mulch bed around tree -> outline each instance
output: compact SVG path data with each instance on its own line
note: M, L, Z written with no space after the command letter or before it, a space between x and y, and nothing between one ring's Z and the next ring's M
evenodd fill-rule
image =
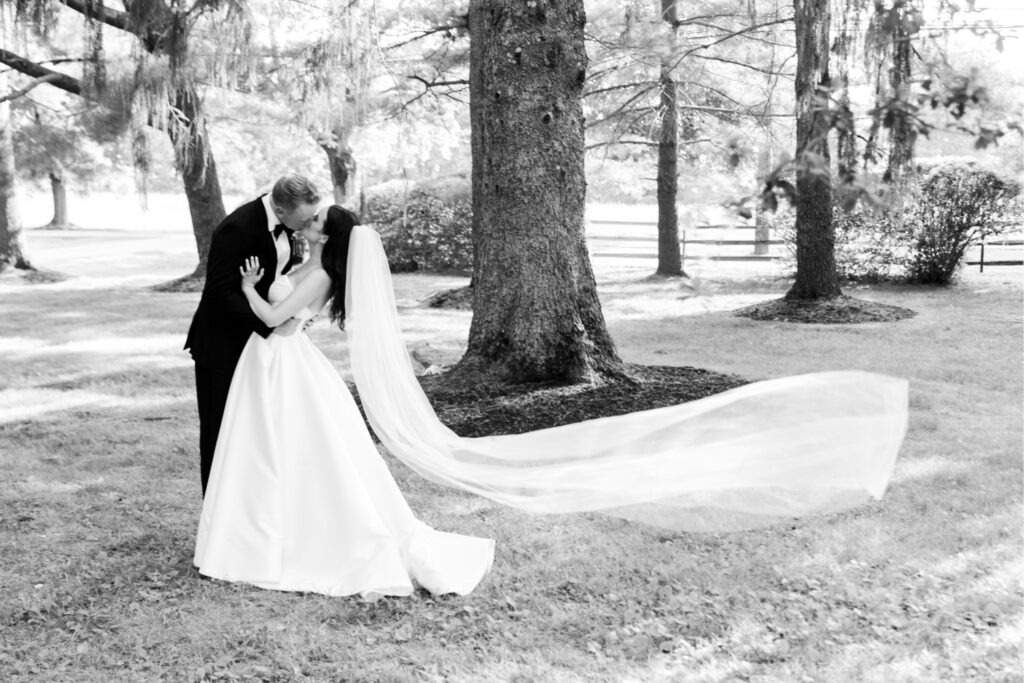
M734 315L764 321L834 324L852 324L872 322L892 322L916 316L916 312L906 308L843 296L826 300L793 300L779 299L756 304L734 311Z
M459 435L468 437L520 433L602 417L673 405L697 399L740 386L750 381L739 377L691 367L626 365L631 379L607 380L599 385L570 385L547 383L481 386L473 391L447 389L444 384L444 375L425 376L420 378L424 390L442 421Z

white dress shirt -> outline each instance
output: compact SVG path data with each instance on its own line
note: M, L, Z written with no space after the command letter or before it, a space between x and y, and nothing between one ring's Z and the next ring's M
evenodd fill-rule
M285 266L290 258L291 252L291 245L288 238L287 233L283 232L275 238L275 244L277 252L277 264L275 276L280 277ZM269 193L262 196L262 201L267 214L268 226L268 231L273 232L279 221L271 206Z

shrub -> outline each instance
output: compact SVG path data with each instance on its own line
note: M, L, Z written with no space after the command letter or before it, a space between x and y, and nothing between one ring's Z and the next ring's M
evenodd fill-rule
M918 181L908 181L885 207L875 208L861 201L851 211L844 211L837 205L833 210L836 241L835 256L839 275L845 279L866 282L900 280L925 284L947 284L952 281L969 247L1001 231L1001 219L1009 218L1012 212L1020 213L1020 202L1014 199L1019 193L1019 186L969 160L952 159L933 164L920 164ZM777 230L793 254L795 247L795 217L792 207L780 207L776 220Z
M905 212L900 206L877 210L861 201L851 210L845 211L836 206L834 216L836 239L836 264L840 277L857 282L882 282L902 278L909 260L910 252Z
M911 282L945 285L951 282L962 263L967 249L1001 231L1001 222L1014 207L1014 200L1020 191L1020 185L974 163L952 162L939 165L926 174L921 181L919 199L909 208L910 246L911 251L906 275Z
M392 271L471 272L473 261L471 195L469 180L465 176L457 175L416 182L409 187L407 195L405 181L392 181L369 188L362 222L374 225L380 233Z

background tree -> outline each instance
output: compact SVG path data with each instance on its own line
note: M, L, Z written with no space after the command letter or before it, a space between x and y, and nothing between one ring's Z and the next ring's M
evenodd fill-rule
M0 71L0 111L0 273L13 269L29 270L33 267L24 254L21 237L22 223L17 203L17 197L15 189L15 158L13 142L13 125L10 100L6 97L9 93L9 79L6 71Z
M679 237L679 224L677 207L678 183L678 155L677 88L673 75L673 68L677 53L677 35L680 24L676 0L660 0L665 44L659 62L659 89L660 93L657 180L658 226L658 266L656 272L661 275L684 275Z
M166 132L173 145L176 167L181 176L189 207L199 263L195 271L183 280L194 281L204 276L211 233L225 214L216 165L211 152L203 103L197 84L197 71L204 71L209 78L233 74L247 42L248 17L245 4L226 0L197 0L190 5L176 2L125 2L125 11L115 10L89 0L61 0L61 5L84 16L87 50L82 79L82 94L92 98L102 97L106 91L108 67L104 52L104 27L112 27L133 36L137 41L133 57L134 74L127 95L136 123L136 161L143 171L149 160L144 130L148 124ZM16 3L20 20L45 35L54 19L48 0ZM215 47L206 61L194 60L190 47L191 34L214 30L207 24L216 24L216 36L206 33L207 44ZM18 59L8 65L18 69Z
M797 268L794 283L785 297L790 300L833 299L841 294L835 262L835 241L829 161L829 148L831 81L829 73L830 21L829 0L794 0L794 16L797 46L797 70L795 82L796 110L796 254Z
M127 122L118 114L103 107L83 102L80 98L64 96L53 97L54 89L47 89L45 101L25 97L14 101L15 112L20 114L21 123L15 131L15 145L18 169L22 176L32 179L42 179L49 183L53 204L53 217L45 227L55 229L65 229L73 227L69 216L68 183L87 184L110 166L104 157L117 157Z
M454 371L513 381L548 380L584 381L621 371L621 363L607 332L584 239L584 136L581 97L588 63L583 40L585 17L582 1L521 3L517 0L471 0L469 15L471 43L470 99L473 163L474 312L466 353Z
M771 58L778 42L772 31L774 25L789 18L780 18L777 11L750 11L750 4L722 0L697 7L662 0L605 6L588 28L595 69L585 94L588 110L595 114L588 118L588 148L620 149L633 146L637 158L648 159L656 166L659 237L659 274L680 274L681 266L679 203L681 196L700 197L700 204L708 204L707 171L715 158L721 170L730 172L728 159L738 160L737 147L760 147L762 132L756 128L765 120L768 95L774 91L774 86L764 93L749 84L766 73L770 80L779 74ZM680 159L687 177L680 181ZM645 150L656 151L650 158Z

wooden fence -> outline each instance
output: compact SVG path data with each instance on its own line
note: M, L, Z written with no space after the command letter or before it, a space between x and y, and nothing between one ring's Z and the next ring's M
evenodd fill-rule
M740 230L753 231L755 226L728 224L709 224L694 226L686 230L680 230L680 241L684 259L703 259L719 261L769 261L782 258L782 255L762 254L735 254L731 255L713 254L692 254L686 249L686 245L709 245L731 247L748 246L754 249L762 245L766 251L771 247L785 244L785 240L775 239L760 240L754 239L713 238L691 239L687 234L692 231L725 230L733 231ZM649 243L657 243L657 236L588 235L587 239L594 242ZM631 228L646 228L656 235L657 223L648 221L612 220L588 220L588 224L598 226L627 226ZM594 257L641 258L656 257L656 249L653 254L636 252L612 252L600 251L593 253Z
M727 224L699 225L680 231L680 243L683 247L683 259L704 259L722 261L769 261L784 257L778 254L712 255L692 254L685 249L686 245L711 245L731 247L748 246L755 250L758 246L764 246L766 251L772 246L784 245L786 241L779 239L758 240L754 239L689 239L686 234L691 231L710 230L754 230L754 226ZM980 249L978 260L966 260L965 265L978 265L980 272L984 271L985 266L1024 266L1024 259L986 259L986 246L999 248L1010 247L1024 248L1024 239L993 239L978 245ZM627 226L631 228L646 228L656 235L657 223L649 221L612 220L589 220L588 224L598 226ZM588 235L588 241L601 242L630 242L657 243L657 236L626 236ZM640 258L655 258L657 253L655 249L654 253L626 252L611 252L599 251L593 254L595 257Z

